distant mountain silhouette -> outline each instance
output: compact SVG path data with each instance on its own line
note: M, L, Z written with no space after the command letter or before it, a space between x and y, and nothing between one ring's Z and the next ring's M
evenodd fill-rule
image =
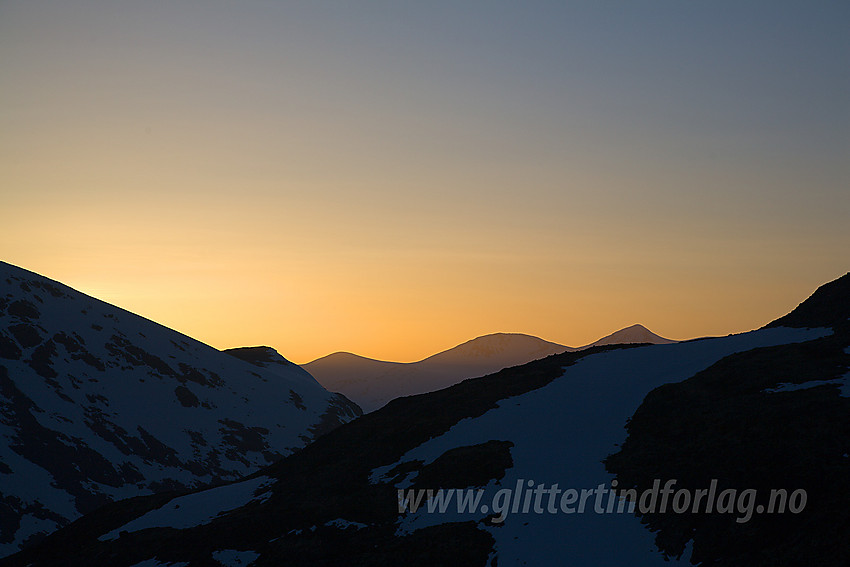
M619 330L590 344L583 348L615 344L633 344L638 343L661 344L668 344L676 342L676 341L659 336L640 324L636 324L629 327Z
M345 352L335 353L303 365L324 387L343 394L356 403L366 412L375 410L394 398L437 390L449 386L467 378L480 376L556 354L604 345L641 343L664 344L676 342L656 335L640 324L620 330L583 347L571 347L547 341L530 335L517 333L495 333L476 338L417 362L405 363L380 361Z

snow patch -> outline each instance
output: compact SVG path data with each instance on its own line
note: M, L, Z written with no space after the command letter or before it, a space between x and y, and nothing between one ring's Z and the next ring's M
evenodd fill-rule
M253 564L260 555L260 554L254 551L248 551L228 550L219 550L212 553L212 558L224 567L246 567Z
M850 397L850 384L848 384L849 375L842 378L827 380L815 380L799 384L793 383L782 383L773 388L766 389L762 392L769 393L790 392L808 389L824 385L837 385L841 387L842 397Z
M835 385L839 386L841 393L841 397L850 397L850 373L849 373L840 378L828 380L815 380L798 384L792 383L780 383L777 387L763 390L768 393L786 392L802 390L812 388L823 385ZM850 354L850 346L844 349L845 354Z
M156 559L150 559L135 564L130 567L188 567L189 563L187 562L169 562L165 563L161 562Z
M367 524L346 520L342 518L337 518L339 519L331 520L323 525L330 527L335 527L343 530L352 527L355 529L361 529L369 527Z
M98 538L101 541L114 540L124 531L134 532L150 528L164 528L183 529L206 524L210 522L220 515L254 502L263 502L271 496L270 490L265 490L261 495L256 494L263 489L267 489L275 480L268 477L259 477L254 479L243 481L174 498L160 508L153 510L130 522Z

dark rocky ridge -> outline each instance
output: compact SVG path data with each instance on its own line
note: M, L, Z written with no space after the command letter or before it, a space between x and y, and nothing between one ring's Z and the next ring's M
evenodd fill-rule
M809 500L798 517L789 513L759 516L744 525L723 514L644 514L642 520L656 535L656 544L667 556L680 556L689 540L693 545L692 561L740 567L816 565L837 567L850 564L850 488L845 481L850 475L850 399L842 389L850 368L850 273L823 286L790 313L765 327L832 327L833 335L803 343L764 348L731 355L684 382L662 386L649 393L626 427L629 435L619 451L606 459L606 468L617 476L621 486L643 490L651 487L654 479L678 479L680 488L695 490L707 487L712 479L719 479L718 488L757 489L759 498L754 505L768 507L770 490L805 490ZM803 390L786 386L814 383Z

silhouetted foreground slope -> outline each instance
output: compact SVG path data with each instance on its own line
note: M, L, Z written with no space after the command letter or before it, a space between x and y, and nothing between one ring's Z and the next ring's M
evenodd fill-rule
M739 567L791 565L850 565L850 405L848 375L850 365L850 273L823 286L790 313L766 327L833 327L834 334L807 342L762 348L731 355L683 382L661 386L648 395L627 426L629 435L621 449L606 460L608 470L616 474L621 486L648 488L656 478L676 478L682 488L706 487L711 479L718 479L718 490L739 487L757 489L760 496L753 504L768 510L770 489L806 490L807 506L799 515L784 514L766 515L744 526L723 514L645 514L641 520L655 533L658 546L669 555L679 555L692 540L694 560L707 565L720 564Z
M784 326L797 328L822 326L837 327L845 327L850 319L850 272L841 277L818 288L813 294L790 313L766 325L767 328Z
M35 539L112 500L159 491L191 488L240 478L304 446L318 434L357 416L360 410L343 397L327 392L307 373L266 346L223 353L193 339L26 270L0 262L0 556L17 551L20 544ZM254 360L238 360L249 352Z
M333 431L300 451L240 482L206 491L146 497L111 504L48 537L43 543L7 560L3 565L183 565L188 567L227 565L524 565L671 565L653 545L653 534L629 513L568 513L560 506L550 510L545 498L540 512L524 503L502 509L504 522L494 521L498 491L519 487L518 498L527 501L530 485L591 490L612 481L602 462L604 458L625 485L641 486L648 466L663 476L702 451L701 438L677 434L673 441L636 437L642 403L675 384L684 385L721 368L742 378L740 389L756 396L761 387L781 390L763 395L784 397L781 383L802 383L814 376L840 376L848 343L846 329L817 327L813 329L774 327L740 335L668 345L603 347L553 356L427 394L402 398ZM482 488L480 504L471 511L450 507L443 513L429 513L427 507L399 512L398 489L429 489ZM730 478L749 482L747 454L756 448L735 425L731 436L721 429L713 434L729 452L712 447L699 466L713 474L742 470L746 476ZM847 445L842 425L831 429L818 424L809 440L806 464L810 477L827 478L842 465L831 457ZM721 535L727 538L711 560L718 564L740 560L738 538L760 530L768 542L781 539L770 523L779 516L756 516L743 525L727 514ZM700 406L671 397L664 408L676 421L687 415L737 412L739 391L721 385L721 396ZM700 535L703 523L683 531L662 519L661 550L675 555L692 535L694 552L703 554L716 529ZM812 494L811 516L789 515L780 519L793 523L800 537L823 537L822 524L812 534L804 517L817 517L845 503ZM825 563L795 563L837 565L845 545L839 524L826 534L831 547L818 548ZM848 418L840 395L843 381L828 387L832 402L825 419ZM778 353L789 372L764 380L760 369L774 364L771 353ZM797 470L780 459L770 478L781 486ZM766 446L782 448L787 429L764 429ZM817 421L819 408L800 402L795 410ZM626 453L630 444L638 446L635 458ZM749 539L750 552L762 545ZM624 426L631 417L628 442ZM716 388L710 381L700 387Z

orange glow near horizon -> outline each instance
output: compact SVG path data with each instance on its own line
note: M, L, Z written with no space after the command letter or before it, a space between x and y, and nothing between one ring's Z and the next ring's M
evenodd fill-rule
M496 10L486 4L429 3L370 11L313 3L247 3L226 7L200 2L142 3L71 0L60 3L8 3L0 7L0 212L0 259L37 272L220 348L267 344L299 364L341 350L386 360L415 361L488 332L519 332L575 347L637 322L673 340L752 330L784 314L823 283L846 273L850 223L850 91L845 79L850 57L842 6L821 10L699 6L625 10L592 5L583 9L542 3ZM777 33L791 25L799 34Z
M26 266L84 292L154 320L218 348L264 344L274 347L289 359L302 364L335 351L343 350L378 359L407 362L418 360L475 337L494 332L522 332L570 346L580 346L633 323L641 323L657 333L675 339L740 332L756 328L792 309L819 285L807 277L792 278L786 273L783 285L748 282L728 275L706 279L705 272L669 274L669 285L662 287L648 271L584 270L582 278L553 274L532 284L517 271L510 278L510 268L492 260L464 272L456 265L401 266L394 264L299 265L300 270L277 263L255 250L249 259L232 250L216 257L214 262L191 261L174 253L168 262L154 250L149 255L139 252L121 262L91 255L82 264L79 259L44 258L50 270ZM437 275L429 279L426 272L433 269ZM302 269L310 273L309 277L297 274Z

